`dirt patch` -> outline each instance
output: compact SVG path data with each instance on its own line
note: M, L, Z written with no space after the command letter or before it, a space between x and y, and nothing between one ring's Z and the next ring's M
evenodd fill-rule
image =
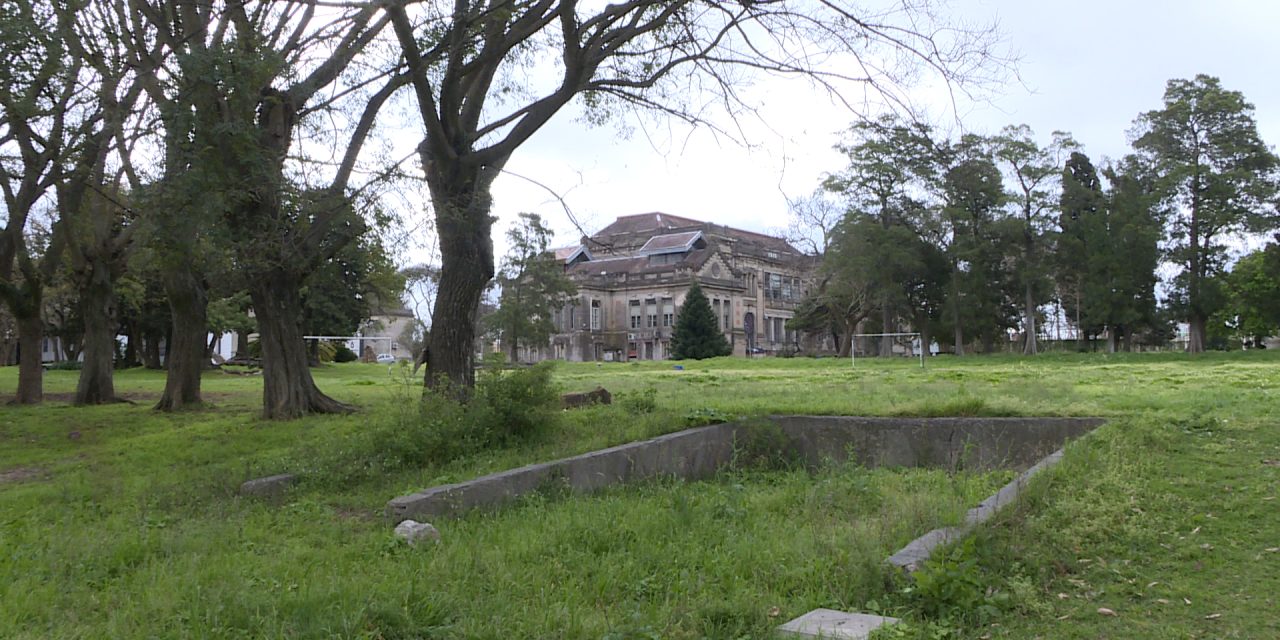
M18 467L7 470L0 471L0 485L20 482L42 478L45 474L45 470L35 467Z

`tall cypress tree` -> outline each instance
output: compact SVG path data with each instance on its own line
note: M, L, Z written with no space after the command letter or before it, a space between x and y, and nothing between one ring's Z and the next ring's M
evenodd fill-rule
M731 348L720 330L718 321L707 299L696 281L692 285L684 302L681 306L672 339L672 359L702 359L712 357L730 355Z

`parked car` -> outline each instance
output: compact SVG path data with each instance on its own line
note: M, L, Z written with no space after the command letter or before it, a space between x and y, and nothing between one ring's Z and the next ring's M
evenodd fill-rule
M382 353L376 355L376 362L381 363L387 364L395 362L396 358L392 354L386 353Z

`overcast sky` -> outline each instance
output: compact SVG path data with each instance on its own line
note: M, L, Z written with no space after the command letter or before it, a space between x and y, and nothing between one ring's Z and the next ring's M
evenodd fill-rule
M1020 56L1019 79L1004 86L989 103L953 105L922 90L912 98L941 124L977 133L993 133L1006 124L1029 124L1043 143L1054 130L1069 131L1096 161L1128 153L1127 131L1140 112L1161 108L1164 85L1170 78L1191 78L1200 72L1219 77L1226 89L1241 91L1254 106L1262 138L1273 147L1280 142L1280 86L1274 66L1280 61L1280 45L1273 32L1280 20L1280 3L1269 0L1168 1L1154 2L1079 0L1070 3L1017 0L953 0L951 13L970 21L998 20L1008 47ZM494 185L498 261L506 248L502 236L518 211L539 212L557 232L557 245L575 244L578 235L559 203L549 192L516 176L532 179L559 193L588 232L594 232L621 215L658 211L766 232L786 226L786 196L798 197L814 190L825 172L840 170L843 158L831 149L854 116L802 82L789 80L758 87L765 122L746 120L749 148L717 137L707 131L632 122L628 136L612 126L591 129L569 113L561 113L512 157L506 175ZM416 261L425 253L420 248L411 252Z

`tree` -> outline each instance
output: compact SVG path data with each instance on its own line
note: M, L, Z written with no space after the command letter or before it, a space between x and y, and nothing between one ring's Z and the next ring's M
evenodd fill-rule
M1016 288L1004 266L1011 242L1021 234L1016 222L1012 227L998 217L1005 200L1001 172L976 140L963 141L958 161L947 172L944 180L945 206L942 212L950 235L947 254L951 269L945 315L953 327L955 354L963 356L966 334L980 338L987 352L991 350L997 337L1008 327L1016 326L1016 304L1011 304L1010 292Z
M823 185L829 190L843 195L849 205L841 224L855 225L851 238L857 238L857 252L856 262L863 271L861 277L881 314L880 322L881 332L896 332L896 322L907 303L907 284L917 278L924 267L923 247L917 231L923 226L926 208L917 198L934 181L940 155L928 127L917 123L904 123L895 116L885 116L876 121L856 124L853 128L854 142L836 145L850 160L846 169L827 178ZM884 335L880 342L880 356L892 355L893 338Z
M1014 184L1008 201L1015 206L1020 224L1020 251L1015 262L1014 275L1023 293L1023 354L1032 355L1038 353L1036 322L1040 307L1048 298L1048 277L1051 269L1047 257L1046 245L1052 219L1050 213L1059 199L1053 192L1061 173L1061 154L1078 146L1066 133L1054 132L1052 142L1046 147L1041 147L1034 141L1032 129L1025 125L1006 127L990 140L993 158L1004 166Z
M1058 228L1054 256L1055 278L1057 284L1059 300L1076 327L1079 349L1083 350L1088 330L1083 315L1083 302L1085 283L1090 264L1097 254L1097 244L1105 239L1097 237L1095 231L1104 226L1097 223L1096 217L1105 215L1106 199L1097 170L1086 154L1073 151L1064 166L1059 204Z
M1225 281L1229 301L1225 309L1226 321L1246 343L1256 347L1261 346L1264 339L1280 331L1280 244L1273 243L1244 256L1234 264Z
M571 296L576 295L576 288L564 273L564 267L547 248L552 234L536 213L520 213L518 222L506 233L512 247L496 281L501 289L497 311L487 318L486 325L497 332L504 346L508 347L511 362L517 362L519 345L541 345L546 343L554 330L553 313L563 307Z
M911 3L879 13L865 12L846 1L813 3L698 0L643 0L606 4L545 0L513 3L485 0L427 1L387 5L409 70L425 135L418 149L440 240L442 271L430 338L430 369L464 389L474 384L473 335L478 304L495 271L491 232L491 186L515 151L565 106L579 99L589 121L599 122L627 107L707 125L707 103L737 104L748 71L805 76L835 92L856 83L901 106L897 90L923 69L937 74L948 84L966 86L1002 63L992 51L992 30L937 23L931 2ZM528 73L530 61L544 61L546 73ZM832 57L844 57L851 65L831 65Z
M1199 74L1192 80L1171 79L1166 86L1163 109L1140 114L1131 133L1135 150L1154 175L1161 201L1169 213L1170 258L1181 270L1174 282L1174 297L1189 325L1188 352L1204 351L1207 319L1226 303L1216 284L1225 267L1227 246L1245 230L1273 227L1280 161L1261 140L1253 115L1254 107L1238 92L1224 89L1217 78Z
M677 360L686 359L698 360L713 357L730 355L732 351L720 328L719 323L709 302L698 283L694 281L678 311L676 323L671 340L672 358Z
M14 401L19 404L41 403L43 370L41 360L43 290L60 264L63 239L56 223L51 221L51 236L40 253L28 243L29 223L39 208L50 209L45 196L63 179L63 170L93 121L79 106L83 93L77 81L83 65L68 55L57 17L46 4L26 0L0 4L0 89L0 190L4 195L5 219L0 234L0 295L13 317L17 331L20 355L18 385Z
M316 5L272 2L192 3L176 0L120 6L121 0L101 0L117 4L104 14L119 16L120 43L131 48L129 63L143 78L163 125L165 164L161 191L170 201L160 222L171 263L168 291L175 321L167 387L159 407L171 409L199 402L199 370L203 367L207 298L203 280L192 260L210 229L221 229L235 266L243 275L257 316L263 360L263 412L269 418L288 419L315 412L344 412L352 409L320 392L311 376L299 322L302 312L299 294L307 275L364 232L367 197L350 187L362 149L376 127L378 111L407 80L392 61L378 60L369 50L389 19L376 5L318 11ZM317 164L308 154L314 147L294 148L298 132L317 133L322 124L336 151ZM375 181L386 172L373 171Z

